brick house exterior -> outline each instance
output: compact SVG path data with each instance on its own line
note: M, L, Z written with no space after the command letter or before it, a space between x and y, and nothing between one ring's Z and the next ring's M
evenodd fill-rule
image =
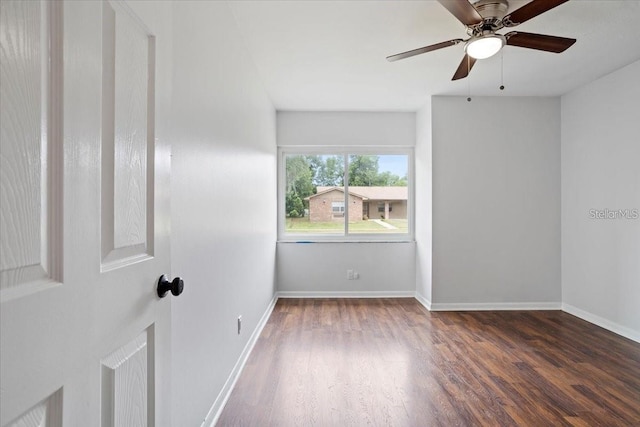
M344 204L344 189L337 187L331 187L305 199L309 201L309 216L311 222L319 222L340 221L344 221L344 208L340 211L334 209ZM350 192L349 197L349 221L352 222L362 220L363 201L363 197Z
M371 219L407 219L407 207L408 191L407 187L368 187L350 186L349 191L349 222L361 221L366 218ZM344 215L344 187L317 187L317 194L304 198L309 204L309 217L311 222L343 221Z

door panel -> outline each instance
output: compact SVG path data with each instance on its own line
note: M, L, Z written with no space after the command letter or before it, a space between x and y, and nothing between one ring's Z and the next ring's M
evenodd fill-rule
M3 41L3 48L0 53L0 100L2 112L0 143L0 203L14 209L2 209L0 216L0 287L3 291L3 299L22 294L31 288L55 281L60 273L59 260L52 256L58 235L51 232L52 228L59 227L60 223L49 221L58 220L53 211L57 202L52 196L52 192L59 183L54 182L54 152L60 149L50 127L49 113L51 100L48 46L50 42L50 21L52 11L45 2L11 2L2 2L0 14Z
M15 421L11 423L11 427L62 427L62 405L61 392L58 391L29 410Z
M147 338L147 331L145 331L130 342L115 351L102 361L102 405L101 409L102 417L102 427L119 426L147 426L149 417L148 411L152 405L149 405L148 381L149 359L152 355L148 353Z
M0 250L0 374L2 378L0 426L60 425L149 426L169 424L170 330L170 298L159 299L154 291L160 274L169 274L169 187L170 151L165 128L156 129L155 111L162 111L165 124L170 92L170 50L162 47L162 64L156 63L157 34L164 41L170 39L170 5L101 2L50 2L6 0L1 1L2 96L0 118L2 137L0 193Z
M117 3L105 2L103 9L103 64L102 193L102 224L103 270L133 262L152 254L153 204L153 182L153 156L147 156L148 149L153 147L153 134L154 112L153 106L154 70L154 39L141 22L129 11Z
M44 1L1 1L0 6L0 193L0 374L2 384L0 420L3 426L13 419L15 425L28 425L51 418L47 413L61 413L62 383L49 365L63 365L62 353L52 352L47 363L40 362L49 347L64 344L64 338L51 326L56 314L47 301L61 302L62 284L62 223L58 214L62 209L61 192L62 149L59 128L53 109L60 106L53 95L60 93L61 77L59 73L60 47L56 23L60 21L61 8Z

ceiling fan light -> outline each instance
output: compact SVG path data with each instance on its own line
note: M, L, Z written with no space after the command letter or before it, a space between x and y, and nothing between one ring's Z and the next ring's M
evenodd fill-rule
M505 43L505 37L497 34L490 34L492 35L481 36L471 40L465 45L465 50L468 55L476 59L485 59L494 55L500 51Z

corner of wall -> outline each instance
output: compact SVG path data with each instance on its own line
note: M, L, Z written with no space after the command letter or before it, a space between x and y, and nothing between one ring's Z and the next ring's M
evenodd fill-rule
M415 227L416 251L416 291L417 299L430 310L432 295L432 182L433 178L432 149L432 138L431 99L416 113L416 136L415 159Z
M432 309L432 305L430 299L427 298L419 293L416 292L415 297L416 300L428 310L431 311Z
M637 267L640 254L640 220L637 213L640 208L640 172L637 161L640 157L640 148L637 137L639 129L637 100L640 96L640 85L637 77L640 73L640 61L636 61L573 91L561 97L561 285L563 309L569 313L626 337L639 342L640 334L640 271ZM621 216L626 210L632 216Z

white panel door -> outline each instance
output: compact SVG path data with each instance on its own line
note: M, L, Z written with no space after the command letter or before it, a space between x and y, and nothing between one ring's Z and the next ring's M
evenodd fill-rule
M163 45L169 37L166 21L171 12L166 4L78 1L2 0L0 8L0 337L1 426L149 426L170 424L170 320L171 296L161 299L155 291L159 276L169 273L169 182L170 156L165 127L170 91L170 50Z

